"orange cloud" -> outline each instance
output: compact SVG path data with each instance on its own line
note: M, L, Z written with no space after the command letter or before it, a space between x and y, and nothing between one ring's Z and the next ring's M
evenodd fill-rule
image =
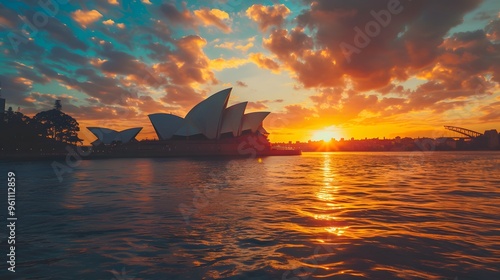
M500 105L500 102L494 102L492 103L481 107L480 110L484 115L480 118L481 121L488 122L496 122L500 121L500 112L498 109Z
M154 71L163 75L168 78L171 83L179 86L183 86L209 83L216 84L218 83L212 68L210 67L211 61L204 52L203 48L206 44L206 40L198 36L190 35L175 41L176 50L169 53L164 61L153 66Z
M232 50L234 48L235 44L234 42L226 42L222 43L214 46L217 48L221 48L228 49Z
M248 102L247 106L247 110L264 110L268 108L263 102L259 101L255 102Z
M247 59L235 58L226 59L222 58L216 58L218 59L211 60L210 63L210 68L216 71L220 71L224 69L231 68L237 68L249 62Z
M240 51L245 52L247 51L254 46L255 37L252 37L246 40L247 43L246 44L241 42L226 42L219 44L215 45L216 48L221 48L233 50L235 49L238 50L242 50Z
M114 25L115 22L111 19L108 19L108 20L101 22L105 25L111 26Z
M89 25L97 21L103 16L99 11L95 10L84 11L80 10L76 10L75 12L71 13L71 17L78 23L83 27L85 28Z
M259 27L262 31L266 31L270 26L276 26L280 27L283 23L286 17L290 14L290 10L283 4L276 5L272 6L264 6L260 4L254 4L246 10L247 17L258 23Z
M491 41L500 42L500 19L498 19L490 22L485 28L487 36ZM499 12L499 16L500 18L500 14Z
M107 20L102 22L103 24L107 26L110 26L117 25L115 26L121 29L124 29L125 28L125 24L123 23L117 23L111 19L109 19Z
M248 102L247 107L247 109L251 111L254 110L264 110L268 108L267 104L272 103L280 103L284 101L281 99L277 99L275 100L260 100L253 102ZM237 85L241 86L246 87L247 85L239 81L237 81Z
M280 67L278 63L271 59L264 56L263 54L259 53L253 53L249 56L251 61L261 68L268 69L275 73L279 73L280 69Z
M218 9L214 9L202 8L204 9L196 10L194 11L194 15L199 19L204 26L215 26L221 30L225 33L227 33L231 32L231 28L224 22L228 20L229 20L229 15L228 13Z
M192 12L187 9L186 3L183 3L183 10L178 10L174 4L165 3L160 6L160 10L163 14L170 22L174 24L179 24L188 27L196 29L200 26L206 26L204 27L212 26L216 27L225 33L230 33L232 30L228 23L230 23L231 20L228 13L219 9L212 9L204 8L196 10Z
M248 51L248 50L254 46L254 43L253 43L255 39L255 37L253 37L249 39L247 44L243 45L237 45L235 48L244 52Z

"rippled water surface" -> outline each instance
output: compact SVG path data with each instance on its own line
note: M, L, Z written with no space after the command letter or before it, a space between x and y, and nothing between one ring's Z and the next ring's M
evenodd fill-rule
M30 279L295 279L500 279L500 152L433 153L309 153L293 157L269 157L260 159L122 159L83 161L59 182L49 162L17 163L0 162L1 178L6 183L6 170L14 170L18 179L17 194L17 262L15 275L6 271L6 231L2 230L2 268L0 278ZM2 199L2 218L6 212L6 199ZM6 184L1 197L6 197Z

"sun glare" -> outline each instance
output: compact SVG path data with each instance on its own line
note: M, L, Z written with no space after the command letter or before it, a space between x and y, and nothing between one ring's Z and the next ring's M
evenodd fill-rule
M311 137L311 140L316 141L321 141L321 140L325 141L329 141L333 138L337 139L337 140L341 137L341 133L339 129L336 127L329 127L322 130L314 131Z

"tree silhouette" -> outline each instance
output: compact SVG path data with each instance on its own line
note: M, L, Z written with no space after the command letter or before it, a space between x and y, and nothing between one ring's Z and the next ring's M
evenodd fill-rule
M80 131L78 122L70 116L57 109L52 109L50 110L41 112L36 115L33 119L36 124L36 130L39 136L47 138L66 143L75 144L82 141L77 136L78 131Z
M56 100L55 102L54 109L61 111L60 110L62 109L61 100Z
M10 108L4 113L0 113L0 144L7 146L19 145L23 143L29 143L34 141L36 137L33 127L33 120L20 112L16 112L12 110L12 107L8 107Z

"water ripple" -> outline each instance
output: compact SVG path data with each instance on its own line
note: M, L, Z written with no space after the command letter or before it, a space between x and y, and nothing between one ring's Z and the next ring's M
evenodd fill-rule
M60 183L52 174L50 163L41 162L14 165L21 187L18 195L19 215L23 222L19 224L19 275L26 279L292 279L499 279L500 249L500 190L499 153L399 153L307 153L300 157L268 157L260 161L253 159L139 159L84 161Z

